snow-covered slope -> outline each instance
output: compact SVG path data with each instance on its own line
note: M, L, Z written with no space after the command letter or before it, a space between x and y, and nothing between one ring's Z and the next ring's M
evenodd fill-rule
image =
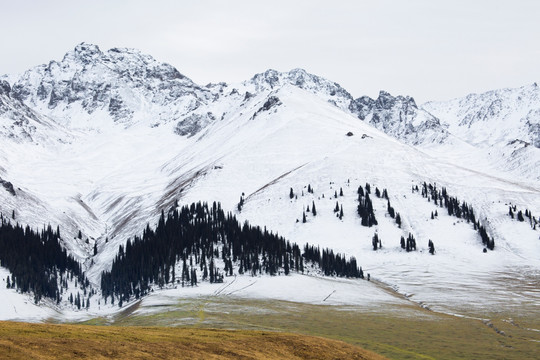
M512 174L516 179L525 177L533 181L540 180L540 117L540 91L539 86L535 83L521 88L495 90L480 94L471 94L465 97L443 102L427 102L421 108L439 118L444 126L455 136L470 146L463 146L443 148L441 155L452 153L459 156L460 162L472 167L476 164L487 171L502 171Z
M514 306L517 293L522 301L537 305L540 295L529 280L540 274L540 232L508 216L509 204L537 215L540 210L540 185L529 179L538 177L538 151L513 157L524 160L511 172L498 172L495 160L506 162L506 156L493 152L489 166L477 165L489 156L477 151L480 144L468 142L450 121L444 122L446 113L418 108L411 97L393 97L383 91L376 101L365 97L354 100L340 85L296 69L285 74L270 70L240 84L210 84L201 88L172 68L134 50L118 49L101 52L95 45L81 44L61 61L31 69L8 84L3 82L0 97L1 140L0 145L0 178L12 184L15 194L0 186L0 212L10 215L15 210L17 222L40 228L46 223L60 224L64 246L82 262L91 281L98 286L101 271L109 269L120 245L143 230L148 222L153 226L162 210L196 201L220 201L225 210L235 211L239 218L280 233L293 242L319 244L356 257L364 270L414 300L451 313L472 307L470 302L480 297L486 302L476 305L479 313L486 303ZM483 246L471 223L451 216L410 189L424 181L446 187L449 193L473 206L477 217L496 241L495 251L483 253ZM387 213L387 200L372 195L378 226L363 227L356 212L358 186L368 184L388 191L390 203L402 217L401 229ZM400 247L400 237L411 233L417 238L418 252L407 252ZM260 285L244 289L246 281L239 280L238 294L262 296ZM361 283L353 288L380 295L373 283ZM307 223L296 222L313 202L317 207L317 217L307 211ZM382 239L383 249L373 252L371 240L375 232ZM93 315L113 309L98 306L96 296L91 307ZM336 202L343 206L344 217L339 220L334 212ZM437 255L431 256L427 250L428 239L434 241ZM349 292L339 301L357 303L354 294ZM506 275L519 279L520 287L506 283ZM320 294L334 291L325 279ZM245 201L242 211L235 210L243 193ZM301 275L290 283L302 287ZM469 161L461 164L458 156L468 155ZM69 316L69 305L58 310ZM430 214L437 209L440 215L432 220ZM502 287L500 292L490 292L494 285ZM298 197L289 199L290 187ZM99 252L92 256L95 243ZM308 194L308 184L315 190ZM81 229L82 239L75 237Z
M450 132L473 145L485 147L501 143L506 144L515 140L524 142L540 149L540 88L535 84L514 89L504 89L491 91L481 94L471 94L465 97L443 102L429 102L420 107L441 119L447 125Z

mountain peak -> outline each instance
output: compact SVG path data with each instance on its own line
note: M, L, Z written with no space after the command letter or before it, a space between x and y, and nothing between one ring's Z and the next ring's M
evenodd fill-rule
M153 121L159 120L168 121L176 119L178 108L185 112L200 105L209 95L171 65L157 61L151 56L134 49L124 48L115 48L102 52L97 45L82 42L66 54L60 62L52 61L47 65L41 65L27 71L12 83L12 92L16 98L31 106L38 107L48 115L63 124L77 122L82 126L88 126L86 119L90 120L92 112L108 113L114 122L129 126L138 120ZM74 108L82 109L88 116L71 116ZM142 109L150 109L151 113L134 117Z
M103 54L97 45L82 42L76 46L73 50L67 53L64 57L63 62L71 58L81 60L84 64L89 63L93 61L97 58L103 55Z

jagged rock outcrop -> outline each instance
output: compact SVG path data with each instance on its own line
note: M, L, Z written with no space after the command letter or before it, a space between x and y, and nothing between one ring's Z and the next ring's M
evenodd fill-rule
M302 69L294 69L288 72L280 72L270 69L266 71L255 75L249 80L243 83L246 87L253 88L253 91L258 92L269 90L274 90L285 85L292 85L319 96L323 98L338 107L344 110L348 109L353 97L343 88L339 84L309 73Z
M413 98L408 96L394 96L381 90L377 99L372 99L366 96L361 97L352 101L348 109L360 119L369 123L378 129L398 139L414 145L437 142L438 143L442 142L449 136L445 126L441 125L439 119L423 110L418 108Z
M103 52L95 45L83 43L76 46L74 50L67 53L61 61L53 61L26 71L12 86L12 96L22 101L27 105L67 124L71 124L71 117L76 112L81 115L87 114L86 120L91 123L91 114L96 113L100 116L107 115L115 121L129 126L138 121L168 121L180 118L210 99L210 92L198 86L171 65L158 62L150 56L136 50L116 48Z

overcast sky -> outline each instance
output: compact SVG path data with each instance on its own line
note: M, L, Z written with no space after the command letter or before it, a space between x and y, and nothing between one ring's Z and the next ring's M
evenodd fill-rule
M62 58L63 54L82 41L97 44L103 51L113 47L134 47L176 67L179 71L201 85L211 82L235 82L250 78L253 74L272 68L280 71L301 68L339 83L356 97L367 95L375 98L381 88L393 94L412 95L419 103L430 100L442 100L503 87L516 87L540 81L540 1L534 0L446 0L296 1L292 0L254 1L101 1L50 1L0 0L0 74L19 73L33 66Z

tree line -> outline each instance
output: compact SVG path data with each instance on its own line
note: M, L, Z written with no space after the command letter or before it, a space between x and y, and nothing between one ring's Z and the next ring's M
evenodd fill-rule
M114 302L116 298L120 305L134 297L138 298L150 292L153 285L164 286L168 284L196 285L200 280L212 282L222 281L223 277L232 275L235 269L239 274L250 274L254 276L260 274L276 275L280 273L288 274L292 271L303 272L307 261L320 268L325 275L345 277L361 277L361 271L358 267L354 258L348 259L327 249L322 251L306 245L303 253L297 243L292 243L264 228L253 226L246 222L240 223L232 213L223 211L220 204L215 202L211 205L199 202L172 210L166 215L163 211L154 230L147 225L141 236L136 236L124 246L120 246L110 271L103 271L101 278L101 285L103 297ZM180 274L176 273L177 264L181 264ZM217 261L224 264L222 271L217 265Z
M4 216L0 215L0 265L10 271L12 277L7 279L7 287L16 289L23 293L33 293L36 304L44 297L60 302L63 288L67 288L67 281L68 277L72 280L74 275L85 290L89 285L80 265L60 244L60 232L59 227L55 232L49 224L40 231L34 231L28 225L24 228L18 224L14 225Z

